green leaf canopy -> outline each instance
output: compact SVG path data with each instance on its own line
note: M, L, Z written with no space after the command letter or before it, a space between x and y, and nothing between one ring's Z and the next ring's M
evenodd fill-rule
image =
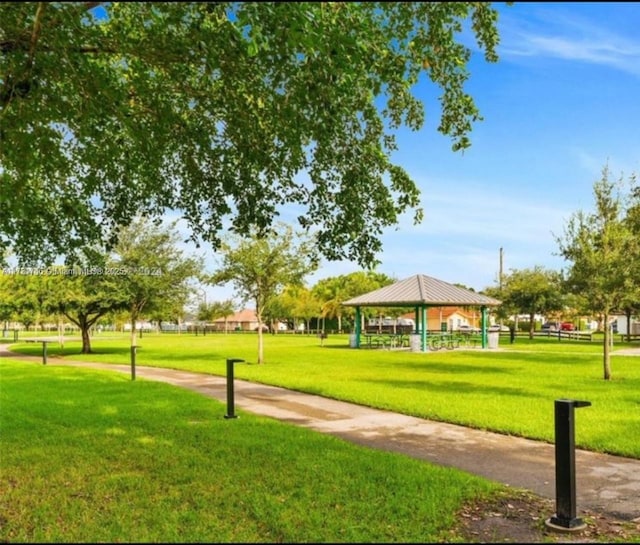
M424 119L423 105L411 92L423 73L442 90L440 131L453 139L454 150L467 147L472 122L480 118L473 100L464 90L470 51L458 37L466 29L476 38L488 61L495 61L497 12L488 3L470 2L334 3L276 2L206 3L161 2L0 2L0 209L0 249L11 246L22 263L50 261L55 254L72 254L75 248L102 241L115 243L118 228L138 215L159 216L169 210L178 211L188 222L194 240L207 240L218 247L221 233L229 227L243 234L268 228L284 205L298 205L300 225L317 231L319 248L330 259L349 258L370 266L381 247L379 234L410 210L420 221L419 190L404 170L390 161L398 127L420 128Z

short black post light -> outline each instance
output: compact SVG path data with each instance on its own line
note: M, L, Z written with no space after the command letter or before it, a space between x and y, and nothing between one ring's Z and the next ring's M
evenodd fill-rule
M46 365L47 363L47 345L48 341L42 341L42 361L43 365Z
M556 473L556 514L545 522L549 528L562 531L579 531L585 528L586 524L576 516L576 489L575 466L575 428L574 409L591 406L591 402L563 399L555 400L555 451Z
M238 418L235 414L234 405L234 364L246 361L242 359L226 359L227 381L227 413L224 417L225 419L229 419Z

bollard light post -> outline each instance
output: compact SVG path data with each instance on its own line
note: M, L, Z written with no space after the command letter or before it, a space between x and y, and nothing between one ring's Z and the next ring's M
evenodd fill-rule
M586 524L577 516L576 503L575 449L575 428L574 409L591 406L591 402L565 399L555 400L555 451L556 473L556 514L545 522L549 528L562 531L579 531L585 528Z
M46 365L47 363L47 342L49 341L42 341L42 361L43 365Z
M227 412L224 417L226 419L233 419L238 417L235 415L234 400L234 364L243 362L246 360L238 359L226 359L227 383Z

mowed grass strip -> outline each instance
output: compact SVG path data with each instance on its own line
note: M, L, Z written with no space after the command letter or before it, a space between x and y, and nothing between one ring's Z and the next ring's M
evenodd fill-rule
M552 442L554 438L554 400L567 398L591 401L593 406L576 411L576 445L582 448L640 459L640 357L615 355L615 349L638 345L616 342L612 359L613 380L603 381L602 343L561 340L554 338L518 339L512 344L503 336L499 350L476 349L417 353L407 351L351 349L347 335L331 335L321 343L314 335L265 335L265 364L256 366L257 335L253 334L155 334L144 334L137 355L137 364L173 368L226 376L226 358L242 358L248 363L235 365L235 377L280 386L416 416ZM129 338L102 340L98 335L93 338L95 354L79 355L78 343L65 345L63 358L126 364L130 362ZM39 357L40 347L24 344L19 349ZM49 354L60 353L60 348L50 344Z
M224 420L224 406L215 400L168 385L104 371L39 365L5 359L0 361L2 461L0 507L0 541L9 542L421 542L455 541L455 513L467 502L497 494L501 488L473 476L451 469L441 468L397 454L375 451L347 443L337 438L238 411L240 419Z

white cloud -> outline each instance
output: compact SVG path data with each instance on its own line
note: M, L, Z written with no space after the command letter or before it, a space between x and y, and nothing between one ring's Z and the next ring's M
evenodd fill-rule
M606 20L599 21L597 26L575 14L568 16L560 9L554 6L547 9L530 11L523 17L518 10L509 10L502 15L500 57L505 58L530 57L541 57L562 59L606 66L635 75L640 75L640 43L637 39L624 36L621 31L612 31L604 27Z

